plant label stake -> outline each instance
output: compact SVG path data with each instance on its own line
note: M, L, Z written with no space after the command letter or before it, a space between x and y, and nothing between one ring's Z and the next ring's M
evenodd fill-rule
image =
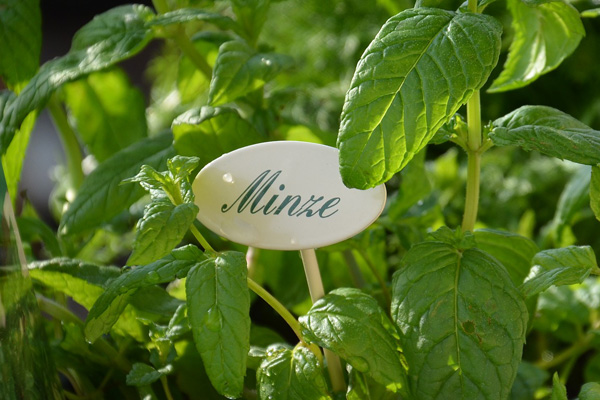
M222 156L205 166L197 176L193 184L196 203L200 210L197 218L210 230L232 241L253 247L277 250L300 250L313 303L325 295L314 249L339 242L358 234L376 220L383 210L386 199L386 192L383 184L368 190L349 189L343 184L338 168L338 150L332 147L304 142L282 141L263 143L242 148ZM343 389L344 384L340 361L333 353L325 351L334 387Z

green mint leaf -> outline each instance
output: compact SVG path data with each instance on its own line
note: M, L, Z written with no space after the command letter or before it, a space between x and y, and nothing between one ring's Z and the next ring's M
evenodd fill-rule
M153 19L149 21L146 25L150 27L160 27L193 21L200 21L210 23L222 29L226 30L230 29L235 31L239 31L239 27L235 21L230 18L217 13L208 12L203 10L191 8L183 8L177 10L171 11L157 16Z
M540 76L557 68L563 60L571 54L577 47L580 41L585 35L585 31L577 10L571 5L561 0L541 3L534 5L526 4L520 0L508 0L508 6L513 18L512 26L515 33L503 71L488 90L490 92L500 92L519 88L525 86L534 81Z
M0 0L0 43L0 76L9 87L19 91L37 71L39 67L42 37L41 32L41 14L38 0Z
M30 139L31 133L34 127L38 114L34 111L26 117L20 127L15 133L14 137L10 144L1 158L4 175L10 196L14 203L18 197L18 186L21 176L22 169L26 154L26 152ZM0 92L0 97L3 95ZM0 116L3 114L0 111Z
M132 176L139 171L142 165L146 164L159 169L165 165L168 158L174 154L171 135L167 134L152 138L144 139L118 152L100 164L84 181L79 189L75 199L63 216L59 232L64 235L73 234L96 229L100 225L109 221L144 195L144 191L138 185L120 185L124 179Z
M257 39L266 20L271 0L231 0L233 10L242 29L246 36L254 43Z
M600 164L592 167L591 179L589 197L590 195L590 205L593 212L596 218L600 221Z
M158 285L141 288L130 298L130 304L137 310L145 314L151 314L160 317L171 318L178 308L183 304L182 300L177 299L169 295L166 290L159 286Z
M398 333L385 313L374 298L362 292L358 289L343 288L334 290L315 303L307 314L299 319L304 334L306 339L332 351L344 359L358 371L367 374L393 392L406 390L406 372L403 364L398 337Z
M104 287L119 274L119 269L112 267L104 267L72 259L60 258L42 262L32 263L29 271L31 277L44 285L67 295L90 311L96 302L104 293ZM121 310L112 323L115 332L124 336L130 336L140 342L144 341L144 333L137 320L138 316L132 308L125 303Z
M568 400L566 388L564 384L560 382L560 380L557 372L555 372L552 379L553 385L550 400Z
M146 46L152 38L152 33L150 29L145 27L145 23L154 15L150 8L139 5L128 5L115 8L97 16L75 34L71 49L68 54L45 63L22 91L0 122L0 152L4 152L10 143L16 131L28 114L34 110L42 107L56 90L64 84L96 71L100 71L136 54Z
M476 243L473 234L470 232L463 232L459 227L454 230L452 230L446 226L443 226L436 231L432 232L429 234L432 240L442 242L451 245L456 248L460 250L464 250L475 247Z
M594 252L590 246L570 246L565 248L545 250L536 254L532 261L533 266L531 275L520 288L524 295L529 297L544 291L554 285L568 285L580 283L593 271L599 272Z
M127 265L147 264L165 256L182 241L185 234L195 219L198 212L198 207L192 203L186 203L175 206L168 200L154 201L146 206L143 217L138 221L137 228L137 235L133 247L133 251L127 262Z
M226 397L237 398L242 394L247 356L249 350L250 320L249 314L250 298L247 283L247 268L244 254L237 252L225 252L219 254L216 258L207 260L191 269L186 280L186 289L189 317L196 346L202 358L208 377L217 391Z
M535 398L535 394L538 389L542 388L549 376L548 372L533 365L523 360L519 366L516 379L511 389L510 400L530 400Z
M108 71L94 73L77 81L65 85L64 90L66 102L72 119L79 135L91 153L100 162L106 159L116 152L147 136L145 108L145 101L142 93L131 85L126 74L120 69L114 68Z
M302 344L298 344L293 350L281 345L276 345L269 347L257 373L257 383L260 399L297 400L333 400L329 394L322 364L312 352Z
M433 8L417 8L404 11L388 20L361 57L345 100L338 139L342 179L347 186L363 189L375 186L388 180L399 171L429 142L440 127L446 123L469 98L473 92L483 86L497 62L500 50L501 25L496 19L486 15L470 13L456 13Z
M600 133L559 110L545 106L524 106L493 122L493 128L489 135L495 145L499 146L516 145L528 151L536 150L547 155L583 164L594 165L600 163Z
M122 183L131 183L136 182L140 184L144 189L152 194L154 194L159 198L164 197L164 188L173 185L173 181L167 175L167 173L156 171L152 166L146 165L142 165L139 172L135 176L123 180Z
M192 172L197 169L200 163L200 157L191 157L181 156L177 155L167 161L167 167L174 181L178 181L187 180Z
M157 284L166 283L178 278L182 278L194 266L207 258L196 246L188 245L174 250L170 254L162 259L147 265L134 268L121 274L118 278L114 279L93 305L86 320L85 333L89 341L93 342L103 334L109 331L129 302L131 298L139 289Z
M426 242L413 246L404 256L400 268L394 275L393 283L392 318L401 330L400 342L409 367L409 383L412 396L419 399L464 398L496 399L507 398L516 375L522 352L528 319L527 311L523 297L512 282L505 269L492 257L476 248L460 251L448 244L439 242Z
M515 286L521 285L529 273L531 266L531 260L539 250L538 246L531 240L525 237L515 234L503 231L488 229L482 229L474 231L474 236L478 248L495 258L504 266Z
M375 381L366 374L360 372L348 365L348 375L349 381L348 390L346 396L346 400L403 400L400 394L389 391L382 385Z
M578 400L600 400L600 383L596 382L590 382L583 385L580 391L579 395Z
M131 370L126 377L126 381L127 385L134 386L144 386L149 385L154 382L158 380L163 376L167 375L173 371L172 365L168 365L164 367L157 370L153 367L147 364L141 363L134 363Z
M236 110L229 108L216 108L206 106L199 108L194 108L177 117L174 121L172 127L175 140L174 146L178 153L184 155L196 155L200 157L201 165L205 165L225 153L253 144L259 143L264 139L251 124L240 116Z
M240 40L226 42L220 46L218 55L215 64L209 92L209 105L216 106L233 101L263 86L291 64L291 60L288 56L272 53L259 53L245 42Z

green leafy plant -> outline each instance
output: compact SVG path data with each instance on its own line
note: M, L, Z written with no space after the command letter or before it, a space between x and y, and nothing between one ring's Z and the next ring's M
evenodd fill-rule
M522 92L535 99L535 92L599 78L596 69L576 69L568 57L590 57L576 48L600 42L593 4L527 0L447 2L346 1L342 2L254 0L153 0L153 7L127 4L98 15L75 34L69 53L38 66L41 42L39 0L0 0L0 76L7 89L0 91L0 149L9 192L16 200L23 159L35 120L44 107L51 113L66 153L66 164L51 200L56 221L43 221L24 198L18 219L40 308L51 318L45 322L56 366L67 382L62 392L69 399L131 398L160 399L540 399L598 399L600 374L600 273L595 254L600 248L600 132L594 129L600 97L564 98L565 111L581 108L576 118L550 105L525 105L510 94ZM360 235L317 251L326 295L312 303L298 253L248 248L222 239L199 224L191 183L200 168L225 153L247 145L273 140L300 140L335 145L337 136L341 176L346 186L363 189L385 183L390 194L383 216ZM147 70L152 84L149 105L118 64L135 55L156 39L163 43ZM71 310L68 297L86 309L84 321ZM96 166L90 173L81 169L84 156ZM504 66L498 64L506 46L510 42Z

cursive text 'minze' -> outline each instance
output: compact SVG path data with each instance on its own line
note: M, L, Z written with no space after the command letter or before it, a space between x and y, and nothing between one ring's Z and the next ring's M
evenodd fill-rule
M237 213L241 213L248 208L251 214L256 214L261 212L265 215L279 215L282 213L292 216L300 217L301 216L310 217L317 216L321 218L327 218L333 215L339 211L336 207L340 201L340 197L333 197L327 200L322 196L317 197L311 194L308 200L302 198L301 195L286 195L283 199L278 202L279 194L273 194L269 193L270 197L268 200L264 201L268 197L267 193L269 192L282 171L280 170L271 174L271 170L265 170L252 181L237 198L234 202L229 205L225 204L221 205L221 212L225 213L231 210L237 203ZM280 184L278 188L282 192L285 188L285 184Z

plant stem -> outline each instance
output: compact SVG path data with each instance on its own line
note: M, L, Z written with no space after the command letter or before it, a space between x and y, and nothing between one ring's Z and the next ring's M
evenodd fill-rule
M169 8L167 3L166 0L152 0L153 5L156 10L159 14L163 14L169 11Z
M173 400L173 397L169 387L167 377L163 375L160 378L161 383L166 396L167 400Z
M173 39L182 51L194 64L203 75L210 81L212 77L212 70L211 66L207 63L203 56L197 51L194 45L182 29L179 27L173 32L172 37Z
M314 249L301 250L301 255L303 263L311 297L313 303L324 296L325 293L315 251ZM329 374L332 384L333 392L346 392L346 385L340 360L336 354L327 349L323 349L324 354L327 361Z
M374 265L364 250L360 249L359 252L381 287L383 295L387 304L388 308L391 303L391 295L386 283L383 278L379 273Z
M215 251L206 240L200 232L192 222L192 225L190 226L190 230L195 237L196 239L205 250L215 253Z
M477 13L478 11L477 0L468 0L468 8L470 12Z
M277 299L261 286L256 282L250 278L247 278L247 282L249 289L255 293L271 306L286 322L294 332L301 342L305 343L301 331L300 325L297 319L291 314L287 308L280 303Z
M72 187L76 189L80 186L84 178L82 167L82 155L76 135L68 120L64 110L61 105L55 97L49 99L48 108L60 137L65 153L68 168L71 178Z
M73 323L83 328L84 323L78 317L65 307L41 295L36 295L40 310L55 318L65 322ZM93 345L95 347L99 354L103 354L108 359L116 366L123 371L127 373L131 370L131 365L127 359L126 359L107 342L103 338L99 338Z
M354 285L358 288L364 288L366 284L365 280L354 256L351 250L344 250L342 253L344 259L349 268L350 274L352 278Z
M534 364L538 367L547 370L555 367L572 358L577 358L591 347L591 343L594 337L594 333L588 333L575 342L569 347L548 361L541 360Z
M468 126L467 139L467 154L468 158L466 191L465 208L462 225L463 232L469 231L473 231L477 218L479 198L482 140L480 102L480 91L475 91L467 103L467 122Z

